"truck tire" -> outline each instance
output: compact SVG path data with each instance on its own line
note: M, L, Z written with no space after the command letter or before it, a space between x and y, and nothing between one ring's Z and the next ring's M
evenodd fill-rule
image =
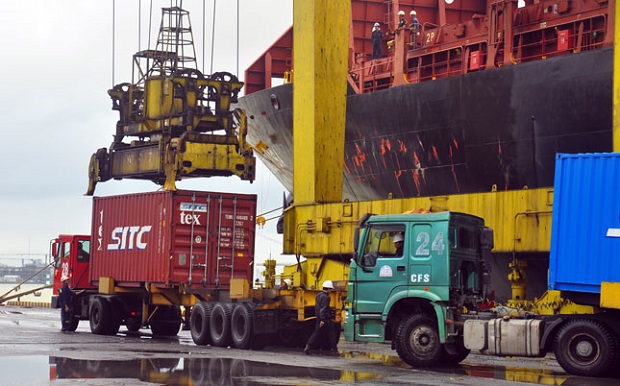
M178 306L159 306L158 310L154 314L150 323L151 333L155 336L176 336L180 330L181 322L180 310Z
M230 343L231 335L230 331L231 321L231 313L232 305L218 302L219 303L215 303L211 311L210 320L210 325L209 327L212 344L217 347L227 347Z
M253 348L254 332L253 324L254 322L254 314L253 309L250 304L244 304L235 304L231 317L231 338L233 346L240 349L248 349Z
M89 312L89 317L91 332L95 334L104 335L109 335L116 334L117 330L113 332L114 328L113 322L114 316L109 302L104 297L95 297L92 302Z
M616 355L618 354L618 344L616 336L611 333L603 324L594 320L586 319L578 319L568 322L560 328L556 339L554 352L557 360L563 369L570 374L588 376L602 376L607 374L611 369L615 362Z
M211 305L205 301L201 301L194 305L191 311L190 318L190 330L192 339L196 345L206 345L211 343L210 330L210 325Z
M73 315L71 319L71 322L69 326L65 328L68 331L72 332L76 331L77 328L79 324L80 319L77 316Z
M419 314L403 318L397 327L394 340L395 347L400 358L406 363L412 366L432 366L438 364L444 356L445 350L441 344L435 320L427 315Z
M465 348L462 335L456 338L456 341L451 345L444 345L445 350L444 359L444 363L452 365L458 364L462 361L469 355L470 351L469 349Z
M109 322L109 327L108 334L113 335L117 334L120 328L122 321L121 311L123 308L123 304L119 299L115 297L105 298L104 299L110 306L111 314Z

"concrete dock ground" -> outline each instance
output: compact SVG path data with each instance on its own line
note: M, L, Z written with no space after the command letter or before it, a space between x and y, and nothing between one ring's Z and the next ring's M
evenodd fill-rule
M357 384L374 385L466 385L487 386L539 384L554 385L617 385L619 379L577 377L567 375L552 357L519 359L490 357L472 354L459 366L442 368L414 369L403 363L389 345L344 342L341 338L339 345L340 356L304 355L300 349L269 346L260 351L242 350L195 345L188 331L181 331L177 338L153 338L147 328L131 334L123 326L116 336L91 335L88 321L81 322L76 333L61 333L59 311L54 309L4 306L0 308L0 385L163 385L317 385Z

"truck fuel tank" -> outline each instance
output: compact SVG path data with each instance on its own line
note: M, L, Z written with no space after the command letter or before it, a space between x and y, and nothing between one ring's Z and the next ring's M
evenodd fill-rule
M479 351L484 354L500 356L543 356L544 354L540 348L540 339L543 331L544 323L542 320L527 319L502 319L498 318L489 320L466 320L464 326L464 343L465 347L471 350Z

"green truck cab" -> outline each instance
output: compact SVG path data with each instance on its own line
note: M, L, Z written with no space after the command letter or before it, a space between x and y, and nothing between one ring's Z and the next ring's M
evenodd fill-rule
M346 341L379 342L390 341L403 361L414 366L423 366L449 362L458 363L470 353L463 343L463 322L461 315L487 299L489 267L487 262L493 247L493 231L484 225L484 220L475 216L454 212L432 213L385 215L366 215L356 227L355 244L356 255L351 263L345 312L344 332ZM403 241L402 248L397 248L396 243L402 237Z

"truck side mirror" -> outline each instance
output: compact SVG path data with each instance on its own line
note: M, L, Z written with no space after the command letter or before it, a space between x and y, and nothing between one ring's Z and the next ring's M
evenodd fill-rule
M59 258L59 247L60 243L58 239L55 239L51 241L51 255L54 259L55 260Z
M357 252L359 246L359 242L360 230L361 228L365 227L365 224L371 216L375 215L371 213L367 213L362 216L362 217L358 222L358 223L354 231L354 237L353 241L354 245L354 251Z

